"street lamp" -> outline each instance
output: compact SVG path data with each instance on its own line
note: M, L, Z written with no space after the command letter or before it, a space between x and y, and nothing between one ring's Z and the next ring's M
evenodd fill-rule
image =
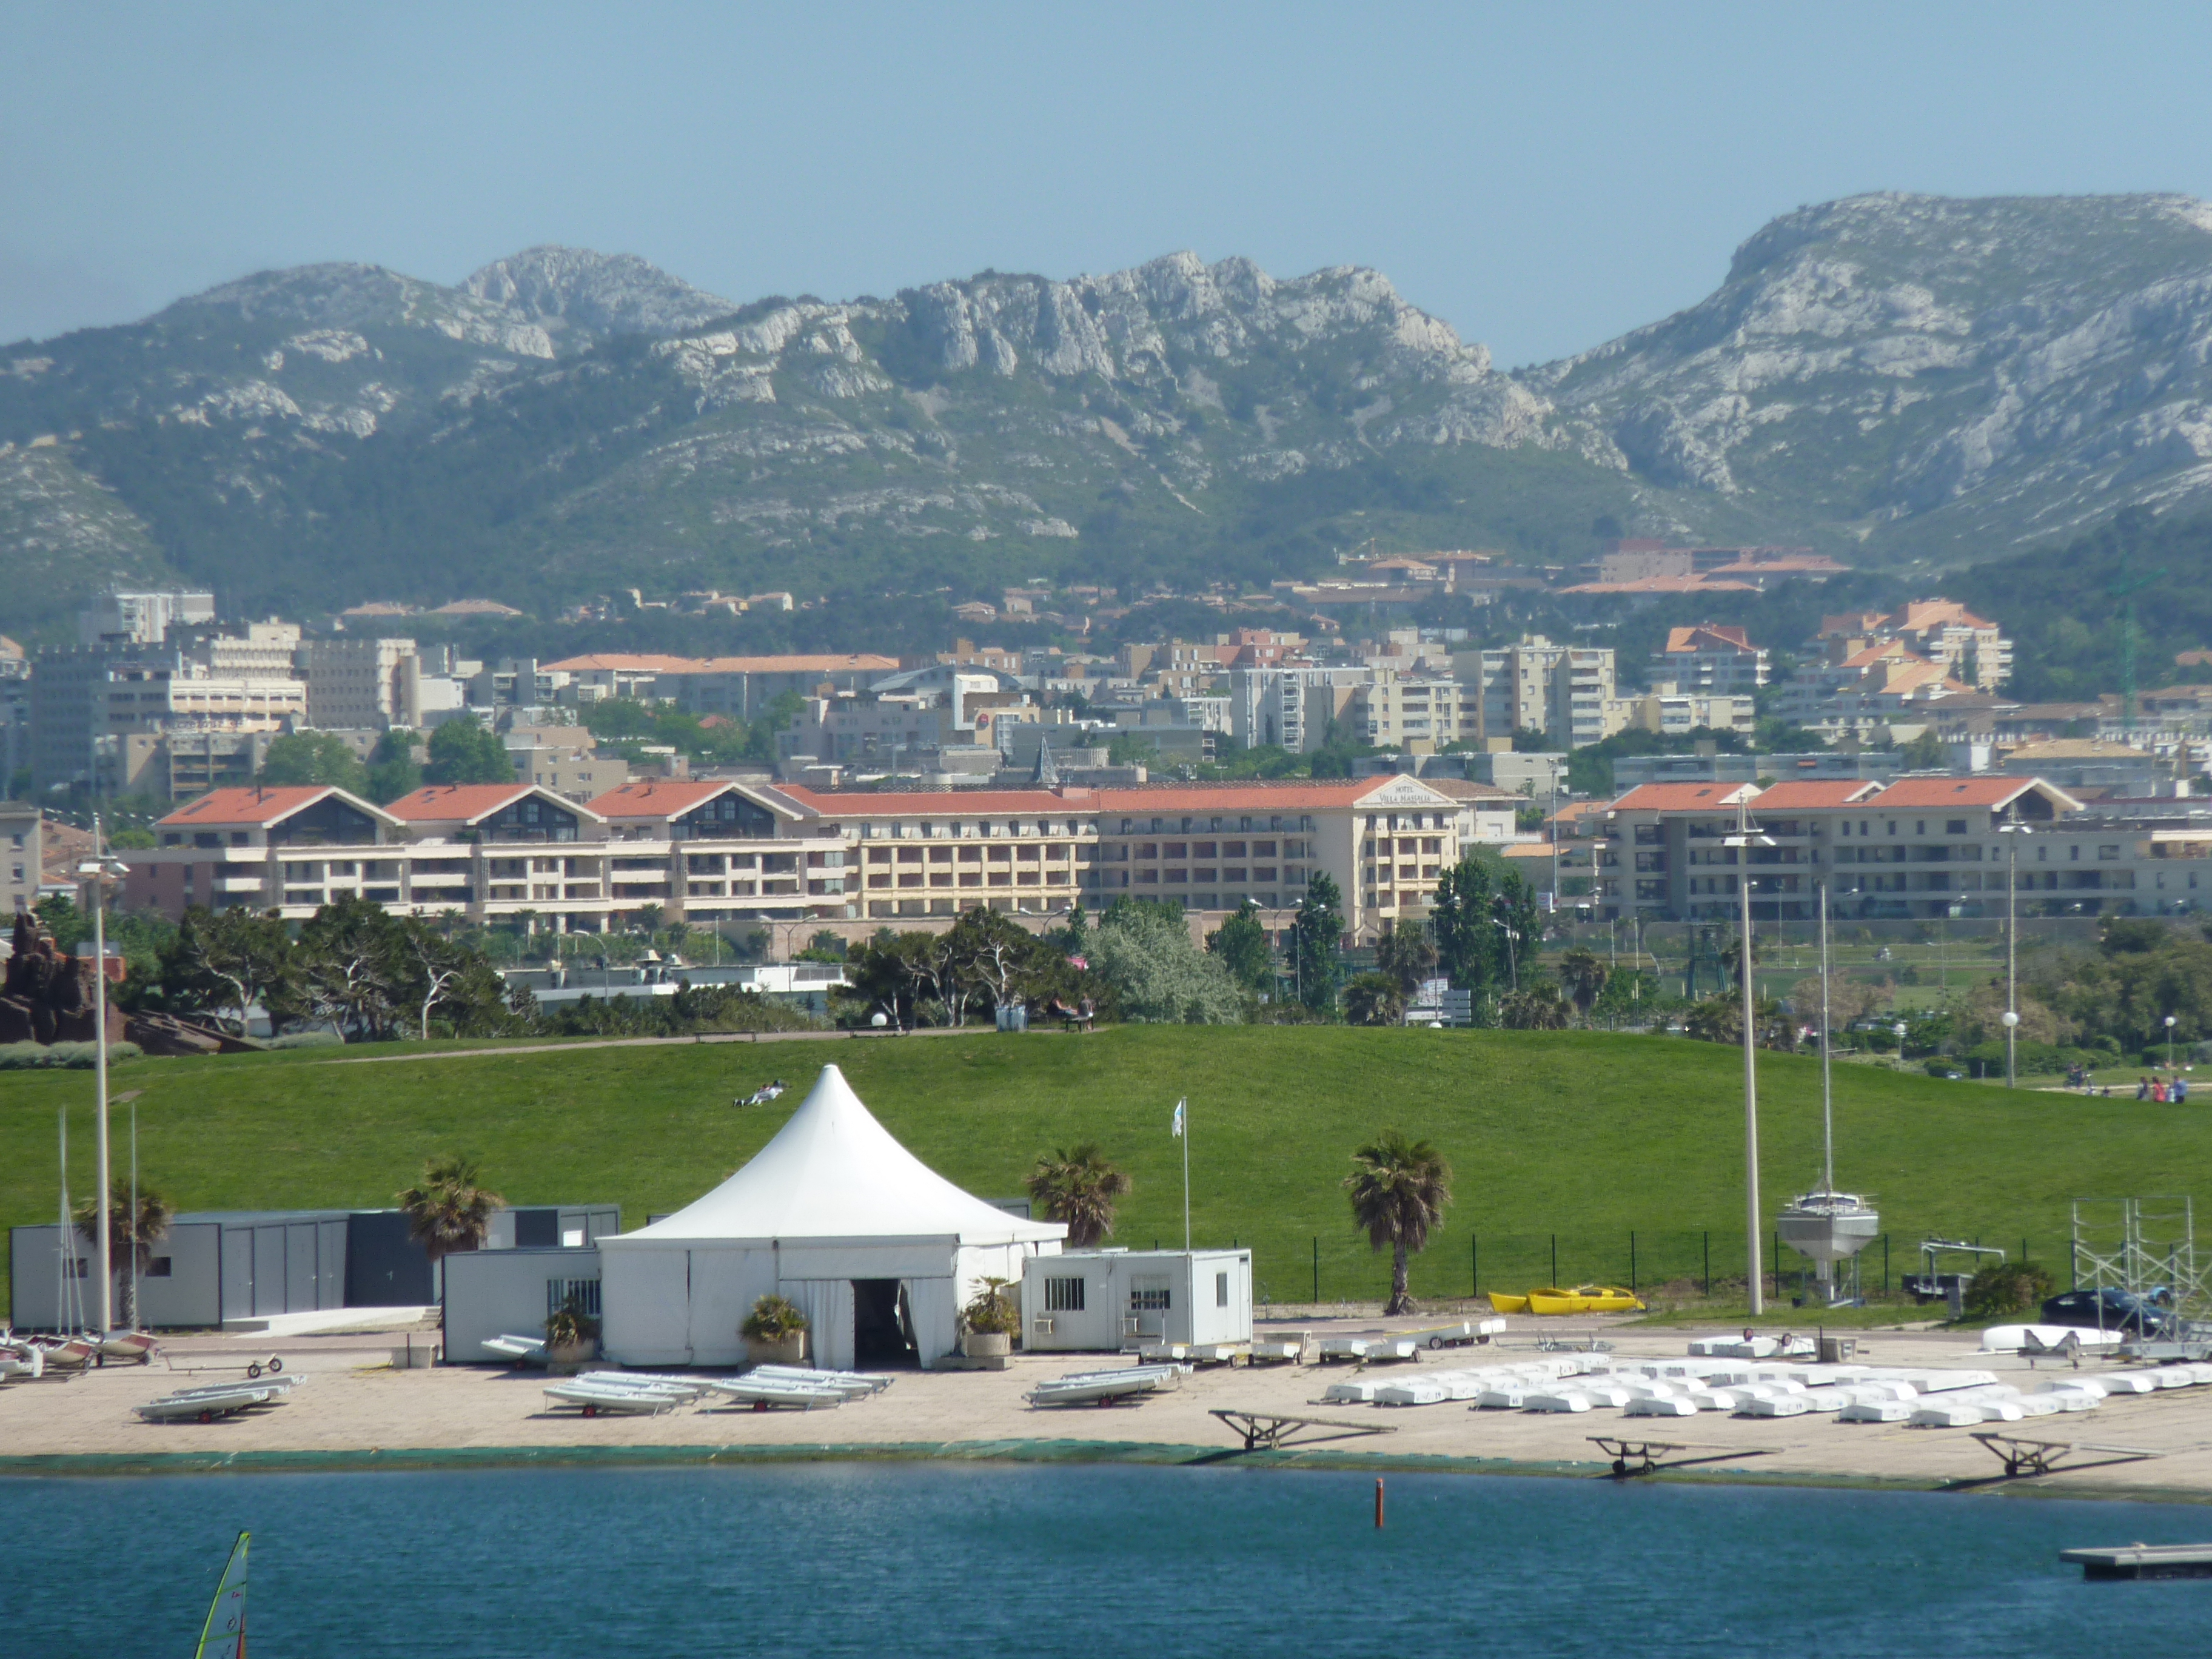
M76 875L89 889L93 910L95 966L94 1005L95 1046L94 1069L97 1096L95 1235L99 1276L96 1304L100 1333L113 1330L112 1223L110 1214L111 1158L108 1116L106 1006L108 998L104 933L104 892L108 884L127 878L129 866L112 858L100 856L100 823L96 813L93 821L93 857L77 865Z
M1900 1061L1906 1058L1906 1041L1909 1028L1905 1022L1899 1021L1894 1024L1893 1029L1899 1042L1899 1058Z
M1747 1223L1748 1311L1754 1316L1764 1313L1760 1234L1762 1221L1759 1197L1754 1023L1754 979L1752 954L1749 857L1752 848L1776 846L1773 838L1753 830L1748 817L1748 798L1739 793L1737 834L1725 838L1723 845L1736 851L1740 924L1740 979L1741 990L1745 1077L1746 1193Z
M2008 1090L2016 1086L2016 1031L2020 1023L2017 1007L2016 899L2019 837L2034 833L2029 827L2015 818L1997 827L1998 832L2007 837L2008 857L2007 909L2008 985L2008 1007L2002 1019L2006 1030L2006 1083ZM2008 813L2016 812L2016 808L2008 808Z
M2167 1068L2170 1072L2174 1067L2173 1051L2173 1032L2176 1023L2176 1017L2171 1013L2164 1017L2163 1024L2166 1029L2167 1053Z

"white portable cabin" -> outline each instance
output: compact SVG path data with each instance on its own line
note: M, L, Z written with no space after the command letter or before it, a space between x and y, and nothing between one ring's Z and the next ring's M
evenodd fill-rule
M1252 1340L1251 1253L1248 1250L1141 1251L1105 1249L1062 1252L1028 1261L1022 1280L1024 1345L1031 1351L1118 1351L1148 1342L1231 1343Z
M958 1188L912 1156L873 1118L834 1065L828 1066L796 1112L751 1161L703 1198L640 1231L600 1240L603 1354L634 1366L729 1365L744 1358L739 1328L758 1296L781 1293L806 1314L812 1363L835 1370L851 1367L896 1324L925 1370L956 1349L957 1312L990 1276L1018 1282L1030 1257L1059 1251L1066 1227L1015 1216Z

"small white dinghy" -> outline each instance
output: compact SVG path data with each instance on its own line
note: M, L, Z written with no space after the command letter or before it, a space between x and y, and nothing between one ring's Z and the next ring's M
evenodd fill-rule
M144 1421L194 1421L204 1423L269 1402L281 1393L271 1385L258 1382L187 1391L135 1407L136 1413Z
M514 1364L544 1364L546 1360L546 1344L544 1339L521 1335L504 1334L483 1340L478 1346L488 1353Z
M747 1374L740 1376L708 1380L702 1384L707 1391L755 1410L836 1408L854 1396L840 1387L819 1382Z
M1631 1400L1625 1409L1625 1415L1632 1417L1654 1417L1680 1418L1697 1415L1699 1408L1691 1399L1679 1396L1644 1395Z
M1362 1360L1367 1358L1379 1340L1370 1337L1333 1336L1322 1339L1319 1350L1320 1358L1323 1363L1349 1360Z
M617 1370L594 1370L580 1374L573 1379L575 1382L670 1393L684 1401L696 1399L707 1389L703 1380L665 1374L637 1373Z
M614 1386L575 1379L548 1384L542 1392L555 1403L576 1406L586 1418L608 1414L659 1414L684 1403L683 1395L659 1389Z
M1299 1332L1276 1336L1255 1338L1249 1346L1249 1362L1254 1364L1273 1363L1301 1364L1311 1340L1310 1333Z
M1176 1384L1186 1368L1174 1365L1139 1365L1114 1370L1073 1374L1037 1385L1025 1397L1034 1407L1086 1404L1107 1405L1117 1400L1137 1397Z
M859 1399L881 1393L890 1387L894 1378L886 1374L868 1374L771 1364L754 1366L744 1375L759 1381L774 1380L836 1389L850 1399Z

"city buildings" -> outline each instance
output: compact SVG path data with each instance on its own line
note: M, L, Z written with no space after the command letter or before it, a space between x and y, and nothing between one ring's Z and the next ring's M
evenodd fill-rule
M1557 645L1542 635L1526 635L1515 646L1473 653L1454 659L1480 699L1481 735L1504 738L1519 732L1535 732L1568 749L1595 744L1618 729L1615 654L1612 649Z
M1671 629L1664 646L1653 658L1655 680L1672 684L1679 692L1693 696L1753 696L1769 681L1769 652L1753 645L1743 628L1706 623Z
M35 807L0 799L0 919L35 906L40 897L43 851L41 815Z
M2134 915L2199 909L2212 902L2212 817L2195 819L2144 804L2094 809L2039 778L1909 776L1887 783L1844 778L1788 781L1770 787L1723 781L1642 784L1611 802L1596 856L1595 896L1601 919L1728 922L1738 915L1738 879L1748 874L1753 920L1807 921L1816 916L1816 884L1829 883L1832 914L1841 920L1989 917L2005 914L2005 874L2014 854L2019 861L2018 904L2023 915ZM1764 843L1747 849L1730 847L1741 800ZM1999 827L2014 822L2029 829L2016 842Z

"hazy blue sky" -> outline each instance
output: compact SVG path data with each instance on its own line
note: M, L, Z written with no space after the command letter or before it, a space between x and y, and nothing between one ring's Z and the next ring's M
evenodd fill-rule
M726 297L876 293L988 266L1067 276L1181 249L1249 255L1279 275L1337 263L1371 264L1508 366L1580 349L1697 300L1723 276L1731 248L1771 216L1803 203L1876 189L1968 194L2173 190L2212 196L2212 124L2203 118L2212 8L2006 4L1398 6L572 4L0 3L0 341L131 318L208 284L265 267L362 259L448 283L496 256L548 240L639 253Z

